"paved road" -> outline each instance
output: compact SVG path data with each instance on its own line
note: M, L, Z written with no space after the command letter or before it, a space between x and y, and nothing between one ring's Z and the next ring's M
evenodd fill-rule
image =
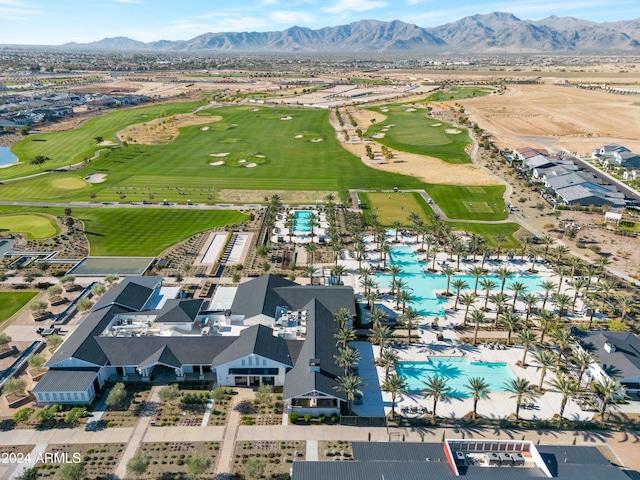
M165 205L161 203L145 204L138 202L128 203L106 202L102 203L86 202L71 202L67 203L57 202L33 202L11 201L0 201L0 205L39 207L43 208L54 207L67 208L65 207L88 208L132 208L155 209L182 209L191 210L195 209L206 210L235 210L258 209L266 208L266 206L258 204L197 204L189 205L173 204Z

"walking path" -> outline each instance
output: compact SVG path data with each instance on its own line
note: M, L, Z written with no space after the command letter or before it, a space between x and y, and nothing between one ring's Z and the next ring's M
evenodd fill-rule
M235 449L235 445L238 438L238 432L240 425L240 421L241 413L235 408L244 400L252 400L254 396L252 389L239 389L237 394L233 399L230 412L225 429L221 447L218 454L216 465L215 473L219 474L231 472L232 467L233 455Z
M37 444L31 451L25 462L18 464L14 471L9 478L9 480L15 480L26 470L35 466L39 455L44 453L48 445L46 444Z

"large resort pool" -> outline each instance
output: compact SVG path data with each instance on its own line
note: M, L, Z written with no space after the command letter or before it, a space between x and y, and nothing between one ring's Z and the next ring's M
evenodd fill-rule
M310 233L311 231L310 220L309 220L313 212L309 210L303 211L295 211L294 214L293 234L304 233Z
M472 395L466 387L469 378L476 377L483 378L488 385L491 392L505 392L504 382L515 377L506 363L495 363L476 361L470 361L467 357L433 356L426 361L420 362L398 362L395 368L398 375L406 380L408 390L421 390L425 386L423 382L430 377L437 376L446 380L448 386L452 388L451 395L456 398L467 398Z
M449 298L441 297L437 294L444 292L447 286L447 276L442 274L427 274L424 270L428 267L427 263L420 262L413 250L409 247L394 247L390 253L391 264L401 266L402 272L396 277L405 280L410 289L413 300L411 306L417 310L421 316L442 316L444 312L441 305L448 302ZM507 282L507 286L514 281L522 282L529 293L541 289L540 285L542 278L536 275L523 276L512 276ZM392 276L388 274L377 274L380 289L391 289ZM464 279L468 285L468 289L473 290L475 283L475 277L470 275L457 275L452 277L451 282L455 279ZM502 279L490 275L486 277L492 278L500 285ZM479 285L479 295L481 289Z

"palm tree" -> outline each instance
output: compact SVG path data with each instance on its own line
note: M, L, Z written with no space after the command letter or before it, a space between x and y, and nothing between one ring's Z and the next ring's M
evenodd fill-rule
M430 251L433 246L434 246L436 242L435 238L431 235L425 235L423 232L422 242L422 246L421 250L425 251L424 250L424 246L426 243L427 247L426 254L426 258L429 259L430 255Z
M477 253L479 252L480 247L484 245L486 243L485 239L481 236L477 234L472 234L470 238L471 248L473 255L473 262L477 261L476 260Z
M571 268L570 274L570 278L574 279L577 270L582 266L582 261L579 257L572 256L568 258L567 262Z
M389 253L392 249L390 245L383 243L379 248L381 259L383 262L383 270L387 269L386 268L386 265L387 257Z
M519 342L523 344L523 357L521 362L524 369L526 367L526 359L528 351L530 346L537 344L537 337L534 331L528 328L518 333L518 338Z
M396 298L396 310L399 309L400 298L399 300L398 295L401 291L406 290L408 290L408 282L400 278L399 278L395 280L395 284L393 285L392 286L394 295Z
M510 398L515 398L517 402L515 416L516 414L516 421L519 421L519 414L520 406L525 402L530 401L538 396L534 386L527 380L523 378L517 378L513 379L510 379L504 382L505 391L513 394Z
M537 305L538 299L537 295L534 293L526 293L522 298L523 303L526 305L525 328L529 328L529 318L532 312L532 309Z
M401 290L397 295L398 299L402 304L402 308L401 310L403 315L405 313L407 306L408 303L412 303L414 300L414 298L411 292L407 290Z
M477 414L477 404L480 399L485 399L489 398L489 394L490 392L488 383L486 383L485 379L480 377L472 377L467 380L467 383L464 387L472 393L473 399L473 418L475 421Z
M443 378L433 375L435 376L429 376L426 381L423 381L424 386L422 389L425 398L433 398L432 418L435 419L436 415L436 408L439 400L446 400L450 398L452 388L447 385L447 380Z
M562 320L563 312L565 312L572 303L572 298L568 295L564 293L559 294L553 294L551 299L552 303L556 306L560 320Z
M501 249L502 245L507 241L507 237L505 235L499 234L494 237L494 241L497 245L497 252L496 261L500 261L500 257Z
M501 323L508 329L507 345L510 345L510 341L512 333L519 328L521 324L521 320L517 313L513 312L505 312L502 317Z
M481 276L485 273L483 268L482 268L478 266L473 266L473 267L469 269L469 274L475 277L474 290L474 295L477 295L478 284Z
M385 378L389 378L389 371L396 366L395 365L399 359L399 357L396 351L392 349L386 349L381 355L379 361L380 366L384 369L385 373Z
M392 287L391 294L393 295L395 294L396 278L396 276L400 274L402 271L402 267L398 265L391 265L389 268L389 272L391 275L391 289Z
M440 248L436 245L435 245L431 248L432 260L432 268L431 270L435 272L435 267L437 258L437 254L440 252Z
M626 317L628 313L634 310L636 306L636 300L632 296L626 295L621 295L617 297L617 304L621 311L621 319L620 317L621 322L624 322Z
M359 271L362 267L362 261L365 257L366 251L366 245L362 242L356 242L354 249L357 255L358 265L358 269Z
M406 393L407 389L407 383L405 379L401 377L397 374L392 375L387 377L386 378L381 387L383 391L391 393L392 405L392 413L391 411L392 420L395 416L395 405L397 396Z
M601 310L603 313L605 310L606 304L610 297L614 292L616 286L614 282L607 280L598 283L597 287L599 292L602 297Z
M460 270L460 266L461 256L465 254L467 250L465 246L461 243L455 243L452 247L452 253L457 256L457 263L456 270L458 271Z
M562 398L560 406L559 415L561 421L563 418L563 413L569 398L577 398L581 390L579 382L572 378L565 375L560 375L548 383L554 391L561 394Z
M333 315L334 321L338 322L340 328L344 328L349 320L352 316L350 309L344 307L337 310Z
M350 347L346 347L338 350L338 354L334 355L334 359L339 366L344 368L345 376L350 372L352 367L360 361L361 357L358 351Z
M549 351L542 349L537 351L534 355L534 359L538 365L535 370L541 370L541 375L538 390L542 391L542 388L544 381L548 368L553 367L556 363L556 359Z
M381 356L384 349L386 342L392 338L393 334L391 330L388 326L382 325L374 325L374 327L370 329L372 339L374 344L380 345Z
M573 336L570 330L565 328L557 328L552 332L552 337L555 344L558 345L559 350L558 353L558 362L561 362L562 355L568 344L573 341Z
M338 329L334 335L337 340L336 345L340 346L344 349L346 349L348 343L356 340L357 338L354 328L349 328L345 326Z
M498 323L499 316L507 302L508 298L507 294L501 293L496 293L490 297L491 302L496 306L496 316L494 322L494 326L497 327Z
M477 345L477 338L480 324L485 322L486 317L482 310L473 310L471 313L471 319L474 323L474 333L473 346Z
M401 317L401 323L408 329L407 336L407 344L411 344L411 331L416 325L418 317L418 314L416 310L410 307L404 311Z
M367 296L372 289L376 288L377 284L375 278L369 276L365 276L363 275L360 280L360 284L364 289L364 295Z
M536 271L535 264L536 266L537 259L540 254L541 254L541 250L537 247L532 247L529 249L529 253L532 258L531 262L532 260L531 266L529 271L533 273L537 272Z
M337 276L337 282L339 286L341 283L341 276L346 273L347 269L346 266L342 265L336 265L331 269L331 273L333 276Z
M316 228L319 224L319 218L317 214L313 213L311 213L308 217L308 224L310 228L310 237L313 238L315 234L314 229L315 226Z
M465 312L463 320L463 326L466 326L469 309L475 302L477 298L476 295L469 292L464 292L460 297L460 301L465 307Z
M543 298L543 303L541 308L544 309L551 290L555 289L557 285L552 281L550 280L546 280L541 282L540 286L545 292L545 294Z
M419 225L423 223L422 217L421 217L419 213L414 211L415 212L410 212L407 218L407 219L412 225L412 233L415 234L418 229ZM417 239L416 242L417 244Z
M365 296L367 300L367 308L371 309L375 308L375 302L378 298L378 293L372 290L370 290Z
M580 387L580 385L585 372L591 365L595 360L594 356L589 352L585 350L581 350L576 354L574 355L573 359L579 367L578 383Z
M600 270L596 265L592 264L587 264L584 270L584 274L587 275L587 282L586 291L588 292L593 277L599 275Z
M331 249L334 255L334 258L335 266L338 266L338 262L340 254L343 250L343 246L338 237L337 239L332 240L331 247Z
M507 279L511 278L514 274L514 272L507 267L498 267L496 270L496 274L501 280L501 288L500 293L503 293Z
M452 283L452 286L456 293L456 296L454 306L454 311L457 311L457 307L460 296L460 291L468 288L468 285L466 281L462 279L454 279Z
M552 246L555 241L555 239L551 236L549 235L545 235L541 237L540 242L542 244L545 246L543 260L546 261L550 247Z
M479 253L481 256L481 267L484 271L484 266L486 262L489 258L491 254L491 250L488 246L484 245L479 246Z
M317 272L317 268L315 265L309 264L310 265L306 265L303 269L303 275L311 279L313 275Z
M392 222L392 225L395 230L395 238L394 242L397 243L400 241L398 240L399 230L403 227L402 222L401 222L397 220Z
M562 258L570 253L570 249L567 247L563 245L558 245L554 250L554 251L556 255L556 263L560 263L560 262Z
M512 308L515 312L516 302L520 293L526 293L527 288L523 283L518 281L514 281L509 285L509 289L513 292L514 296Z
M566 267L562 266L556 266L554 270L555 274L559 277L557 293L559 294L561 289L562 283L564 278L568 276L570 272Z
M288 229L289 237L289 243L292 243L293 228L295 221L295 215L292 213L288 213L285 218L285 220L284 227Z
M600 409L601 421L604 422L605 415L608 404L611 402L612 398L616 393L622 389L621 385L614 379L607 376L603 380L596 382L595 389L599 396L601 397L602 401Z
M379 327L387 318L387 314L386 316L385 310L376 307L371 310L369 318L370 323L373 323L374 326L378 325Z
M304 248L308 255L308 264L313 264L314 262L314 254L318 247L316 246L318 245L313 242L308 242L310 243L305 244Z
M581 290L586 287L587 283L585 280L579 279L577 279L569 283L574 288L574 295L572 305L572 312L575 313L575 306ZM572 257L575 258L577 257Z
M363 382L362 378L352 374L350 374L343 377L339 376L335 378L338 383L338 385L334 387L335 390L344 392L347 397L347 410L351 413L351 406L354 399L356 395L362 395L362 391L359 388L363 386Z
M605 267L612 263L611 262L607 257L600 255L602 256L598 256L595 260L595 263L600 269L604 271Z
M447 265L442 268L442 273L447 276L447 284L445 294L446 296L450 296L452 294L449 290L451 279L451 277L455 274L455 270L452 266Z
M485 291L485 293L486 291L484 308L486 311L487 307L488 301L490 297L490 292L497 287L498 284L492 279L488 277L487 277L480 279L480 284Z
M537 319L538 327L541 331L540 343L544 345L544 340L545 334L557 324L557 320L554 313L550 311L546 310L541 310L538 314Z

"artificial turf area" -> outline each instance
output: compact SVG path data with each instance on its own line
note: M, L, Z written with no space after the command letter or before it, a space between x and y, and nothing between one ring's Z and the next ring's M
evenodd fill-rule
M380 107L373 107L369 109L387 117L385 121L372 125L365 134L369 137L385 134L383 138L375 138L376 141L386 146L400 151L439 158L446 162L453 164L461 164L472 163L469 155L465 152L465 148L470 142L468 132L445 122L428 117L427 109L400 104L393 104ZM458 131L459 133L446 133L449 129Z
M429 217L433 214L433 210L429 206L419 194L415 192L409 192L405 194L399 193L359 193L358 195L363 205L363 210L365 219L368 223L371 212L376 212L380 224L391 227L394 221L400 221L404 226L411 227L411 222L407 219L410 213L414 212L419 213L425 223L429 223Z
M21 291L19 292L0 292L0 324L7 320L17 312L21 308L35 297L40 292L34 291Z
M55 218L46 215L25 213L5 216L0 216L0 233L21 233L26 235L28 239L41 239L50 237L55 235L59 232L59 228L56 222Z
M89 193L95 194L95 201L139 201L153 197L159 200L205 202L225 201L216 197L216 189L338 191L345 196L348 189L388 188L415 189L424 188L424 184L412 177L384 172L365 166L360 159L340 146L328 121L329 111L317 109L262 108L257 111L249 106L213 108L200 113L223 116L222 121L209 123L209 130L203 131L201 125L182 127L179 136L167 145L137 145L132 142L126 148L116 149L91 162L90 166L74 172L57 173L2 185L0 198L29 200L52 199L63 201L76 200L90 200ZM24 159L44 152L52 158L65 154L71 158L69 133L49 134L47 143L52 149L40 150L42 142L34 142L31 137L17 144L14 150ZM90 134L86 134L89 149L93 136L100 135L107 139L108 132L122 129L135 118L118 115L119 128L113 127L114 121L103 121L105 129L92 128ZM90 173L107 174L106 182L94 185L76 181ZM53 140L54 135L63 135L63 141ZM76 179L74 185L68 179ZM209 165L220 162L218 166Z
M430 185L427 189L428 193L448 217L452 219L463 219L493 221L506 219L508 216L502 196L505 190L505 186L464 186Z
M223 226L243 223L249 216L236 211L202 210L188 210L148 208L73 208L72 217L82 220L90 246L90 254L96 256L155 256L173 244L198 233ZM35 207L13 207L1 206L0 211L0 219L10 218L2 214L21 212L28 212ZM54 215L63 215L63 208L48 208L48 212Z
M453 101L484 96L495 92L494 88L482 87L454 87L449 89L432 93L427 99L427 101L437 102L442 101Z

